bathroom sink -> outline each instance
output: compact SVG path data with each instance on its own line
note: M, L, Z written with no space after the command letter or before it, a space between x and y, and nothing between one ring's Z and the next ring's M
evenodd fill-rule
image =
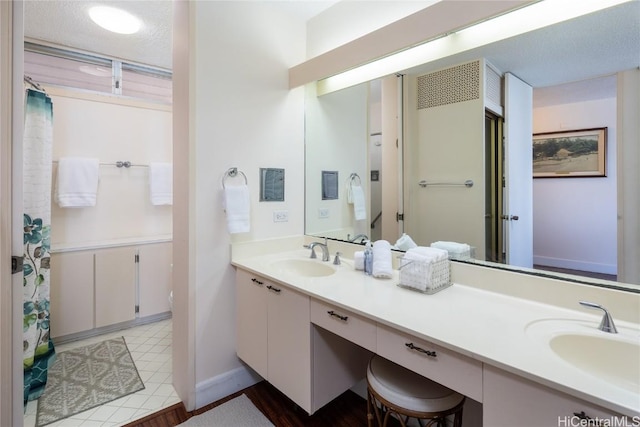
M307 277L319 277L328 276L334 274L336 271L331 264L323 263L319 260L305 259L284 259L272 263L271 267L283 273Z
M541 345L541 354L546 354L551 357L557 357L577 369L594 376L616 386L636 393L640 392L640 331L621 327L618 334L609 333L598 330L598 322L566 319L545 319L532 322L526 327L526 333Z
M599 330L604 335L564 334L555 336L548 342L552 351L561 358L578 368L602 378L621 387L634 392L640 391L640 343L619 339L613 336L609 336Z

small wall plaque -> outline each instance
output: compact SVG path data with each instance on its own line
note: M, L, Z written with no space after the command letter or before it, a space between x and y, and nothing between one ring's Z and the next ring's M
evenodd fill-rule
M272 168L260 168L260 201L284 201L284 169Z
M333 200L338 199L338 171L322 171L322 200Z

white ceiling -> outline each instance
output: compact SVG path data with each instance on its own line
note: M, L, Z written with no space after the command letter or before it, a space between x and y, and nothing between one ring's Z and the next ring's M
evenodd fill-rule
M640 66L640 0L631 2L547 28L428 64L420 70L427 72L484 56L501 71L509 71L535 87L545 87L609 75L617 71ZM172 0L63 0L35 1L24 1L25 15L25 37L30 41L42 41L139 63L167 69L171 69L172 19ZM105 4L122 8L142 19L144 23L143 29L137 35L118 35L98 27L89 18L87 12L90 6ZM297 0L284 2L295 19L309 19L333 4L337 0ZM588 87L583 92L588 96L593 96L594 92Z

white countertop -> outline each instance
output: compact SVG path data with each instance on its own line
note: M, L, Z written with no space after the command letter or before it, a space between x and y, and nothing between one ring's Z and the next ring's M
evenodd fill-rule
M622 414L632 416L640 415L640 392L619 387L575 367L553 354L547 345L527 331L527 326L543 319L561 319L593 326L595 333L601 317L599 313L587 313L455 283L451 286L433 295L429 295L398 287L398 270L392 279L377 279L355 270L351 260L344 260L333 275L321 277L303 277L273 268L272 264L277 260L294 258L308 259L308 249L297 249L263 255L246 252L233 257L232 264L278 283L288 286L312 297L341 307L368 318L483 362ZM616 327L626 335L640 342L640 325L616 319Z

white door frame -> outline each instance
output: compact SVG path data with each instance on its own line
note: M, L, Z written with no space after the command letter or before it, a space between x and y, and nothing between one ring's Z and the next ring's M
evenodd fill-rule
M11 255L22 256L22 151L23 93L24 52L23 3L19 1L0 3L0 105L0 185L0 272L0 425L23 426L23 405L21 397L23 392L22 363L22 329L21 324L22 308L22 274L11 275Z

